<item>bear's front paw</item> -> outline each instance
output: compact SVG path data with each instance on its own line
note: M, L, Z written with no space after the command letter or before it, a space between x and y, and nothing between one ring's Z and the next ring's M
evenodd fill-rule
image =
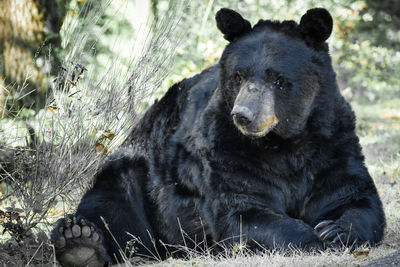
M316 232L319 237L324 243L327 248L338 248L349 245L349 234L341 228L339 224L337 222L330 220L324 220L320 222L314 227L314 228Z
M62 266L103 266L107 260L106 252L102 242L103 237L101 232L96 226L84 219L71 215L67 215L65 218L58 220L54 229L51 234L51 240L55 247L57 259Z

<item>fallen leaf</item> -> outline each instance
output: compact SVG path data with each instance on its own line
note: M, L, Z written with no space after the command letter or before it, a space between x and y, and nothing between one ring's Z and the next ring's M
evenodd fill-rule
M100 153L101 151L102 153L104 149L104 145L100 143L96 143L95 147L96 145L96 151Z
M110 140L112 140L115 136L116 135L112 133L110 134L106 137Z
M48 110L51 112L53 112L58 108L55 106L48 106Z
M369 255L369 249L359 249L361 250L356 250L352 252L352 253L355 258L363 256L365 256L365 257Z

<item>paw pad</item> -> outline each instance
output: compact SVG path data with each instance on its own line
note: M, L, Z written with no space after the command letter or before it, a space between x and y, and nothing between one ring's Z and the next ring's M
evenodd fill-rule
M106 261L107 256L104 248L102 244L102 236L101 231L96 228L93 224L84 219L69 214L66 218L59 220L56 227L52 233L52 241L56 249L57 260L64 266L102 266Z

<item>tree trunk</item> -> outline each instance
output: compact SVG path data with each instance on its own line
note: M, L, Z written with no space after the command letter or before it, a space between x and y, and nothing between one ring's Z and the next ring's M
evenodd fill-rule
M48 86L48 78L58 70L58 60L54 53L54 49L60 46L60 40L59 33L65 13L67 0L55 0L51 1L41 0L0 0L0 118L8 115L12 112L17 110L22 106L40 108L45 103L45 97Z

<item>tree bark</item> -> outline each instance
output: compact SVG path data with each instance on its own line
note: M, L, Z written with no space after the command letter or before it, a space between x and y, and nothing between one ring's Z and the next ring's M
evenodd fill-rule
M48 80L51 75L57 72L59 61L56 56L55 49L60 46L60 38L59 33L66 10L66 5L68 0L56 0L52 1L40 0L0 0L0 118L6 116L24 106L31 108L41 108L45 102L45 97L48 86Z

